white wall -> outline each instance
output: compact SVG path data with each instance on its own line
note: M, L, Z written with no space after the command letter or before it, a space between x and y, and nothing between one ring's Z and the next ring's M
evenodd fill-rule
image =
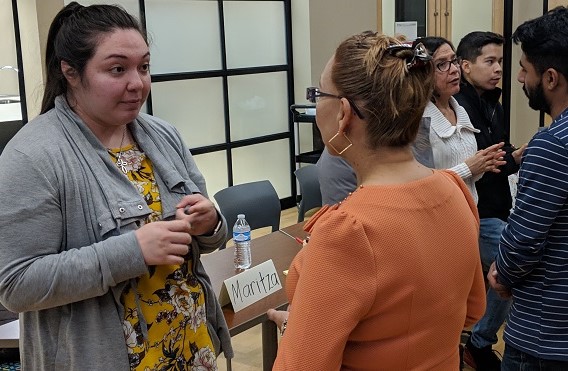
M294 63L293 67L294 79L294 88L295 102L300 103L305 103L305 88L311 85L311 64L310 23L310 12L309 1L303 0L291 0L292 24L292 33L293 55Z
M451 40L456 47L463 36L472 31L490 31L492 28L492 0L477 0L473 1L467 0L452 0L452 33Z
M327 62L341 41L353 34L368 30L377 30L377 0L358 0L354 1L336 0L292 0L292 23L294 87L295 99L295 104L310 104L305 99L306 87L318 85L321 73ZM310 124L299 124L299 152L304 152L312 150L312 128Z
M322 70L340 42L349 36L367 30L377 30L377 0L358 0L354 1L336 0L292 0L292 32L294 64L295 101L299 104L306 104L305 97L305 88L309 86L317 86Z
M511 96L511 143L519 145L529 141L538 129L539 119L539 112L532 110L528 105L528 100L523 91L522 86L517 80L517 76L520 68L519 61L521 54L520 46L513 45L512 61ZM542 15L542 4L540 1L528 0L518 0L514 2L513 15L513 32L522 22Z
M381 31L385 34L390 35L394 35L395 25L395 0L382 0L382 29Z
M311 63L311 79L312 85L317 85L321 73L327 62L335 50L339 43L349 36L364 31L377 29L377 4L376 0L357 0L353 1L339 0L309 0L310 15L309 22L310 31Z

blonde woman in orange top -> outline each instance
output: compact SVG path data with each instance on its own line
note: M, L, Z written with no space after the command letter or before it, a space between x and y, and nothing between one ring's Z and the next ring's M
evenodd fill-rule
M416 136L421 116L432 91L432 69L428 54L420 43L415 47L404 45L397 39L369 32L350 37L340 45L322 73L319 88L308 88L308 98L317 103L317 123L330 153L347 159L357 174L358 188L341 203L322 209L305 227L311 234L310 241L292 262L286 286L291 305L290 312L269 311L268 315L284 331L273 370L421 370L454 371L459 368L458 346L462 329L476 322L485 311L485 291L477 243L479 222L475 204L463 181L453 172L428 169L414 159L410 145Z

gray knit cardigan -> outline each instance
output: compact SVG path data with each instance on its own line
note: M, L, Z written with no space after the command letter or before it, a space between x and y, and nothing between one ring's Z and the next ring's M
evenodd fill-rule
M122 308L120 298L126 282L148 271L134 233L139 223L150 211L141 195L112 162L106 149L67 104L65 98L57 97L55 108L26 124L9 143L0 157L0 302L10 310L20 313L21 328L20 345L23 370L86 370L117 371L130 369L122 326ZM155 177L159 187L164 219L174 219L177 204L184 195L198 192L207 196L204 179L176 129L162 120L141 113L136 120L128 125L138 145L152 161ZM224 243L227 229L223 219L223 228L211 237L195 236L191 245L193 269L205 292L208 328L217 354L223 351L228 359L233 356L228 329L221 309L199 258L201 253L213 251Z

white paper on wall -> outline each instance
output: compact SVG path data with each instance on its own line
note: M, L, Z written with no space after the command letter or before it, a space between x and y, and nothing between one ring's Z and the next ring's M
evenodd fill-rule
M406 21L402 22L395 22L395 35L403 35L409 40L415 40L417 37L417 21Z

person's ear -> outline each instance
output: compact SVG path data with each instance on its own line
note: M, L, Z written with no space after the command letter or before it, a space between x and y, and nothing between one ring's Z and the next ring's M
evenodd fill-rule
M461 68L463 73L469 75L471 72L471 62L465 59L461 61Z
M560 77L558 72L557 70L553 68L548 68L543 74L542 82L544 87L548 90L553 90L558 86Z
M341 118L345 117L349 117L350 118L354 116L359 118L359 116L355 110L349 99L348 99L344 97L340 99L341 105L340 112L341 114Z
M71 86L76 86L79 82L80 80L79 75L75 68L69 65L66 61L62 60L60 66L63 75L67 81Z
M351 124L352 120L356 115L352 107L347 98L341 98L340 102L340 109L338 113L339 132L347 132L349 129L349 125Z

